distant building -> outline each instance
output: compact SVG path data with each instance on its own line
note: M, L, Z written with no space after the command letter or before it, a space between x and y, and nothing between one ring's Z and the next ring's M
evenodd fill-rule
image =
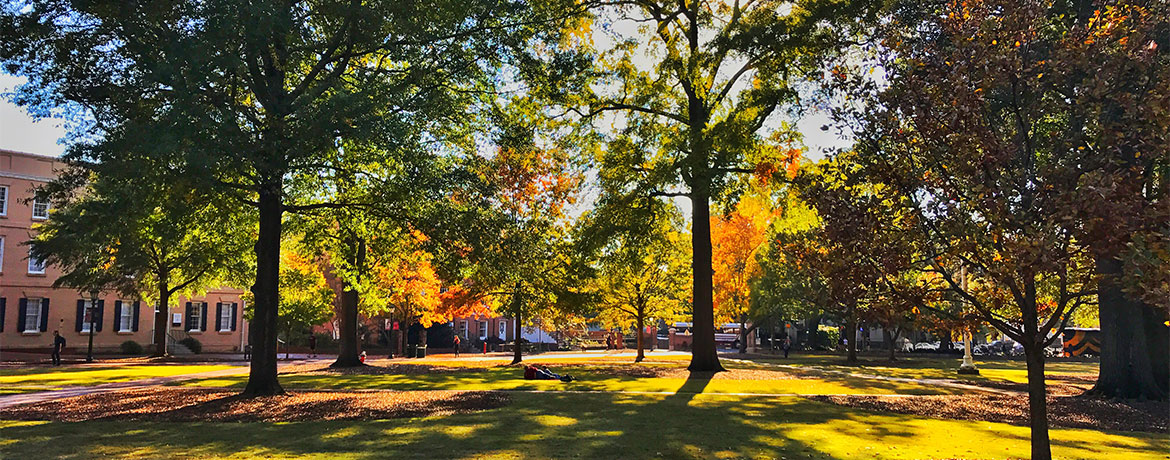
M90 294L67 289L53 289L53 282L62 274L58 269L31 258L26 242L36 234L33 225L51 218L50 204L46 201L32 200L34 188L52 180L61 163L54 157L4 150L0 149L0 349L49 349L56 330L66 339L68 350L83 350L87 346L92 312L94 345L96 351L115 351L125 341L132 340L146 347L153 344L155 305L106 291L100 294L96 309L90 309ZM201 342L204 352L240 351L245 343L247 324L243 317L244 303L240 297L242 289L218 288L193 298L178 297L168 316L168 334L174 342L190 336Z

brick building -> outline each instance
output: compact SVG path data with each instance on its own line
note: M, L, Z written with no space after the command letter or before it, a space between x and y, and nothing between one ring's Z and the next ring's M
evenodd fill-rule
M33 199L34 188L53 179L60 164L54 157L5 150L0 149L0 349L46 349L51 346L54 331L60 331L70 350L85 350L92 320L95 351L116 351L122 342L132 340L146 347L153 343L155 307L143 301L107 292L98 294L97 308L90 309L90 294L51 287L61 271L29 257L29 248L25 243L36 233L34 225L52 217L49 202ZM204 352L223 352L243 349L247 326L243 318L242 289L218 288L193 298L179 297L169 310L168 334L173 341L192 336L202 343Z

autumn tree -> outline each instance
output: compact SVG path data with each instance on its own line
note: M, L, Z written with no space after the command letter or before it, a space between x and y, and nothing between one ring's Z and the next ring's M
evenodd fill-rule
M329 320L333 309L334 292L327 284L322 268L319 263L294 251L287 249L282 253L280 279L280 295L278 333L284 335L286 341L291 341L294 334L301 333L312 333L311 328ZM253 311L248 309L249 317Z
M748 346L748 335L760 326L762 317L751 318L752 287L761 274L758 258L766 238L766 234L776 213L771 208L766 192L758 190L753 194L743 197L732 212L725 216L711 216L711 229L713 280L713 295L717 324L733 321L740 322L739 352L746 353Z
M465 305L487 305L513 318L515 331L514 364L522 360L520 332L525 325L536 325L538 318L562 307L580 308L583 288L579 263L573 255L569 223L565 214L566 207L574 202L582 182L581 165L571 157L563 143L546 136L555 128L526 100L497 109L498 131L494 140L494 151L477 158L468 167L478 178L453 193L455 219L427 230L429 236L443 242L445 255L437 260L441 273L457 284L458 295L449 300Z
M52 203L52 218L36 226L37 233L31 240L31 255L59 267L63 274L53 282L55 287L69 287L84 292L94 289L116 291L129 298L145 300L158 306L154 316L154 355L167 355L170 299L179 294L191 294L219 284L243 285L248 272L248 231L254 224L234 203L214 193L194 187L189 181L172 181L157 174L149 157L143 157L131 165L114 168L102 163L70 162L57 179L40 190ZM236 227L243 231L224 231Z
M784 149L760 149L760 145L775 145L776 112L795 110L800 101L797 83L818 68L824 55L833 53L841 42L852 39L852 27L867 14L869 3L811 0L794 2L681 2L625 1L609 2L594 12L598 20L622 25L626 35L609 34L604 41L596 41L598 58L593 85L566 89L565 106L590 120L606 114L616 115L615 138L643 146L600 166L626 171L626 186L647 196L689 198L692 207L693 315L695 337L690 371L722 371L716 351L710 208L713 199L722 199L731 174L773 170L786 158L768 155Z
M923 240L928 272L937 274L962 301L997 329L1023 346L1027 363L1033 459L1051 459L1044 375L1044 347L1055 339L1072 312L1087 303L1096 294L1091 256L1069 223L1073 217L1066 209L1079 183L1069 180L1064 155L1078 146L1067 143L1068 118L1048 111L1067 97L1047 86L1048 59L1052 58L1051 40L1061 40L1060 14L1045 2L990 1L905 3L878 32L889 53L878 61L887 77L875 100L867 102L857 160L878 190L903 208ZM971 282L963 284L959 273L966 273Z
M360 165L396 160L397 149L355 147L404 142L449 143L448 128L461 126L478 111L467 109L498 83L498 70L534 43L557 39L563 19L580 13L571 2L436 1L405 3L395 1L243 2L72 2L61 0L30 0L6 4L0 14L0 58L9 72L30 78L18 100L43 112L61 106L84 109L93 121L90 131L70 150L69 157L113 164L127 162L122 151L150 152L175 177L206 178L207 186L231 192L239 202L252 206L260 223L255 246L254 320L249 327L253 358L245 396L282 394L276 371L276 330L278 314L280 249L285 214L346 205L320 193L322 180L354 160L346 152L361 154Z

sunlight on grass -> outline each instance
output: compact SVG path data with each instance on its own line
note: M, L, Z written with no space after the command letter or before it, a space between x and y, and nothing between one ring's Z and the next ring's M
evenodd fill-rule
M717 458L909 459L926 458L1025 458L1029 455L1028 428L999 423L929 419L914 416L864 411L791 397L735 397L711 394L648 395L543 393L512 395L513 403L501 409L449 416L360 422L241 423L159 423L101 421L78 423L0 422L0 458L81 458L102 455L132 458L309 458L364 459L404 456L414 458ZM1170 440L1166 434L1105 432L1090 430L1052 429L1053 454L1061 459L1164 459Z

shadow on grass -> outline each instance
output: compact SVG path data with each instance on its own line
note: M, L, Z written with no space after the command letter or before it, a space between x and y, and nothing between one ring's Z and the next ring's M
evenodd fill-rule
M0 422L0 457L90 458L99 456L176 457L267 457L326 456L330 458L381 458L402 456L416 458L654 458L775 457L827 459L846 458L998 458L1027 456L1027 429L999 424L932 420L879 412L851 410L796 398L736 397L699 394L711 379L701 375L689 379L675 394L658 396L606 394L515 394L512 404L499 409L451 416L369 421L324 421L281 423L153 423L104 421L77 423ZM1167 445L1165 436L1119 436L1084 430L1054 432L1055 453L1062 458L1162 458Z

